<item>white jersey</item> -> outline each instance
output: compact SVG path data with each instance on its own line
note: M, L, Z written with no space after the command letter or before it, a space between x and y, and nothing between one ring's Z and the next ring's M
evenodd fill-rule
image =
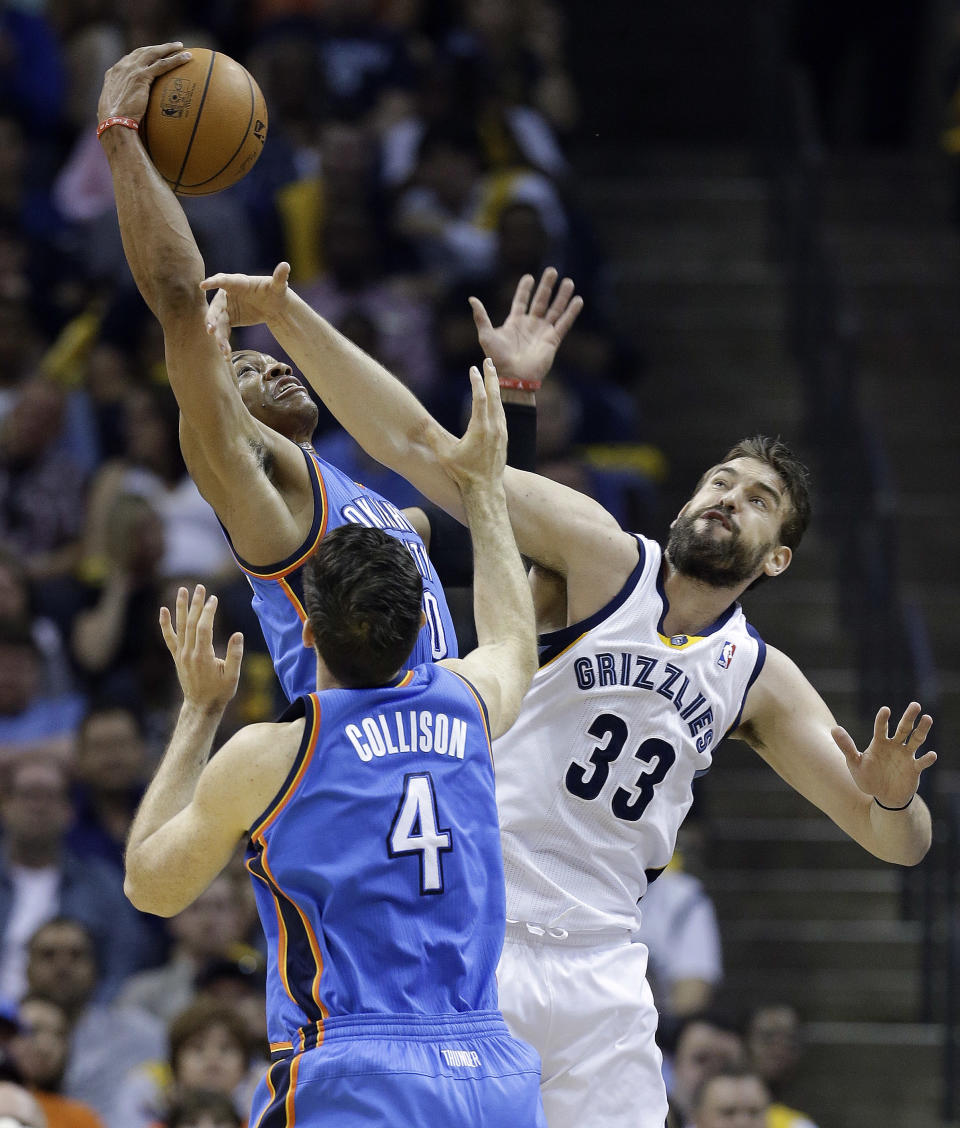
M608 605L583 622L541 637L540 665L515 725L496 742L497 790L505 868L508 919L567 933L637 928L637 902L647 888L648 871L663 869L673 855L678 829L691 804L693 780L710 767L713 749L739 722L746 694L762 668L766 648L736 602L701 635L666 637L661 631L669 607L661 583L662 552L658 543L638 536L639 562L623 588Z

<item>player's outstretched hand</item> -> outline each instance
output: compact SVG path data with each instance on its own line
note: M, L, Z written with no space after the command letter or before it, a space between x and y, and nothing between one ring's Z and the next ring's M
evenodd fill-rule
M485 355L494 361L500 378L540 384L550 370L557 350L583 307L583 297L574 294L575 287L572 279L564 278L553 294L559 272L550 266L543 273L535 290L533 275L524 275L518 283L509 313L502 326L494 327L481 301L474 296L469 299L481 347Z
M207 333L213 335L223 356L230 357L229 337L232 327L264 323L281 312L287 297L290 266L287 262L279 262L271 276L253 276L242 274L218 273L203 280L200 285L204 291L217 290L209 305L206 320Z
M206 597L204 585L197 585L189 602L187 588L178 589L174 619L166 605L160 609L160 623L162 634L175 663L185 702L212 711L222 711L236 692L243 653L243 635L238 632L230 636L224 659L217 658L213 642L213 625L218 602L216 596Z
M873 739L861 754L847 731L838 726L831 729L833 738L844 755L851 774L860 790L874 797L883 807L896 808L905 806L916 792L921 773L937 760L936 752L930 750L919 756L918 752L934 723L929 715L921 715L921 706L914 701L906 709L892 736L889 732L890 709L885 706L880 709L875 719Z
M191 53L183 49L182 42L177 41L158 45L138 48L119 60L106 72L98 104L98 118L101 122L110 117L122 116L140 121L146 112L150 88L154 79L191 59Z
M483 376L475 366L470 369L472 396L472 409L468 426L462 438L452 443L446 442L443 448L434 450L439 462L462 490L501 485L506 459L507 435L505 418L500 396L497 370L492 360L488 358L484 360Z

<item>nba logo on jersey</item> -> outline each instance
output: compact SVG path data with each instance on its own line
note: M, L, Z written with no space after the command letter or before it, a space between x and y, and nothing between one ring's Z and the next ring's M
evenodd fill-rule
M736 648L735 644L726 640L722 646L720 656L718 657L717 664L725 669L729 668Z

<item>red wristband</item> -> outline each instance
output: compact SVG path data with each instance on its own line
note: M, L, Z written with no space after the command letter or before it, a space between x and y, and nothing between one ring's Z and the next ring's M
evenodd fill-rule
M542 385L542 381L538 380L526 380L515 378L505 378L501 377L498 382L500 387L504 389L519 390L529 392L534 392L539 391Z
M139 132L139 122L135 119L124 116L112 116L105 119L98 124L96 132L98 140L105 131L114 126L120 125L134 130Z

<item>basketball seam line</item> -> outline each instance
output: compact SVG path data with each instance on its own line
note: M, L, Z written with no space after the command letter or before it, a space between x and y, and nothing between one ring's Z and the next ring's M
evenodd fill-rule
M205 179L186 186L188 189L201 187L222 175L230 166L245 146L250 134L250 125L256 114L256 94L253 88L253 83L249 73L246 77L250 96L250 114L248 118L248 124L237 147L233 153L218 171Z
M214 51L211 56L201 98L197 110L193 128L190 139L185 151L184 157L173 188L175 193L182 181L182 176L186 166L199 125L203 107L209 87L216 58L218 53Z

